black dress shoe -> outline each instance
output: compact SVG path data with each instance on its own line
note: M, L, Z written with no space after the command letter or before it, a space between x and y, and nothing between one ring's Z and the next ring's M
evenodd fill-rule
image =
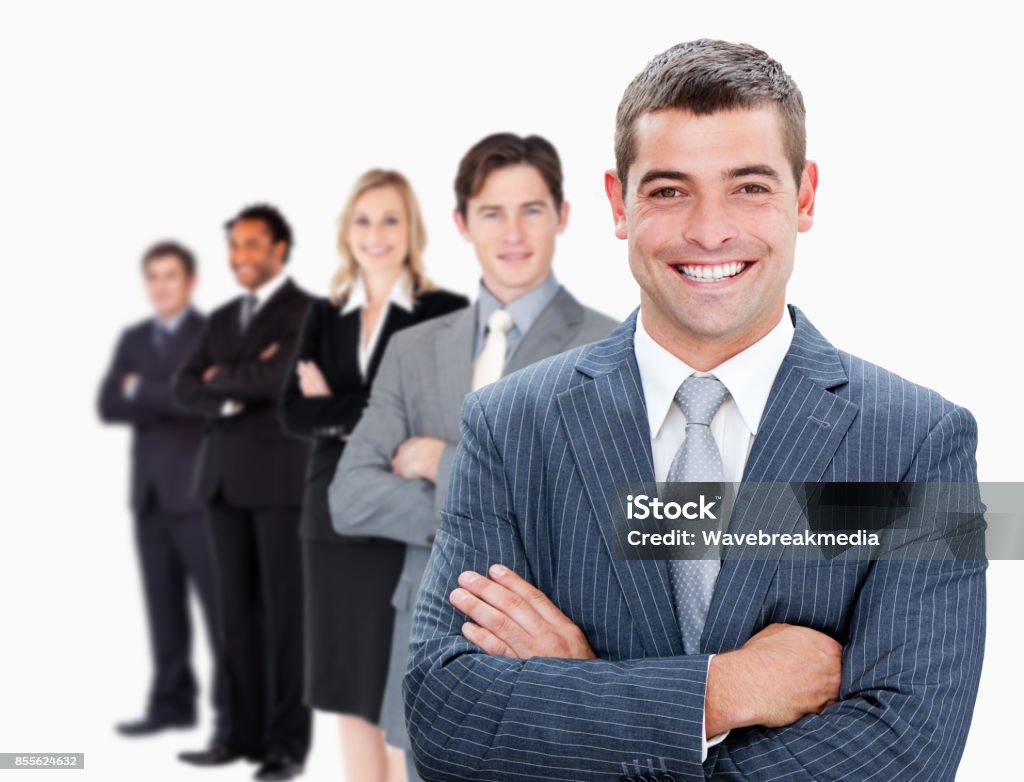
M198 766L214 766L225 765L243 757L241 753L220 742L214 742L208 749L196 751L188 751L179 753L178 757L181 761Z
M120 723L116 725L117 732L124 736L133 737L138 737L152 735L168 729L186 728L193 727L196 723L195 718L188 718L170 719L150 717L145 717L138 720Z
M254 778L263 782L279 782L292 779L302 774L304 768L302 763L286 755L276 755L267 758L255 773Z

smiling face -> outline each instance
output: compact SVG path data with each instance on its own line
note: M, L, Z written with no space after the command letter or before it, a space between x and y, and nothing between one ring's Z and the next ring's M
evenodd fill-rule
M410 229L406 205L400 192L393 186L372 187L359 195L353 206L351 219L347 228L346 241L351 252L363 273L396 273L403 267L409 255Z
M641 311L645 328L655 340L697 369L707 370L762 338L782 317L786 286L792 271L797 233L811 228L817 176L815 163L806 163L800 183L795 182L784 150L781 120L774 106L697 115L686 110L668 109L643 115L636 120L636 156L628 172L625 199L616 173L606 173L606 188L612 207L617 237L628 240L631 271L641 288Z
M553 197L541 175L534 166L527 164L514 164L497 169L488 176L477 194L468 199L465 220L457 209L454 216L459 231L473 246L482 269L483 282L488 291L500 301L507 304L541 284L550 274L555 250L556 236L564 230L568 219L568 204L563 202L561 209L556 209Z
M240 219L235 221L229 232L229 262L239 284L251 291L257 290L261 285L279 274L283 268L287 247L286 242L281 241L274 244L270 229L262 219Z
M189 305L195 280L193 275L189 274L182 259L171 253L150 258L144 266L144 278L147 294L157 317L167 320L175 316Z

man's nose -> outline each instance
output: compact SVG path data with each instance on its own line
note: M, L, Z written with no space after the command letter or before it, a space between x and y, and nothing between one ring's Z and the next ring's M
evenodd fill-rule
M686 215L686 221L683 232L683 238L709 251L719 248L737 235L737 227L728 207L721 199L705 197L698 199Z
M509 218L506 224L505 237L506 241L513 242L518 242L524 237L525 233L523 229L523 217L517 215Z

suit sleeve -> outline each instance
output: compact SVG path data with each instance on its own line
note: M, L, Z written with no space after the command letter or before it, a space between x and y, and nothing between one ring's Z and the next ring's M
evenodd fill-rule
M192 412L208 418L215 418L219 417L223 402L229 397L211 388L203 379L203 374L214 362L209 345L209 336L214 320L212 316L204 326L202 334L192 353L175 376L173 383L174 398L181 407Z
M401 374L401 341L392 339L387 346L371 391L370 402L347 444L328 492L333 527L341 535L385 537L419 546L430 545L440 521L434 506L434 484L424 479L411 480L393 473L390 464L392 456L399 445L411 436Z
M128 336L126 332L120 338L110 365L101 383L98 401L100 419L108 423L120 423L145 424L155 420L156 416L153 411L124 396L122 389L123 378L132 371L127 354Z
M230 399L244 403L251 402L277 403L287 373L290 369L299 334L301 320L290 318L285 329L278 337L266 346L277 343L277 350L270 359L219 365L218 371L206 385L211 394L219 394L221 400Z
M985 561L981 552L977 559L921 558L879 559L872 564L853 611L849 639L844 648L840 702L779 730L760 728L732 732L719 749L711 779L748 780L783 779L808 782L833 777L841 770L843 778L953 780L966 740L981 671L985 631ZM927 505L925 513L983 521L975 467L976 426L972 415L957 407L937 422L915 457L906 477L907 482L963 489L937 491L943 506ZM965 524L962 531L977 544L979 525Z
M469 394L463 405L460 442L454 462L448 499L424 578L413 621L410 664L404 680L404 696L411 743L420 775L427 781L543 779L616 780L624 777L626 760L643 763L657 757L675 780L704 780L701 746L708 654L620 661L581 661L539 657L525 660L486 655L463 637L460 629L465 617L451 606L448 599L463 569L482 571L499 561L534 583L518 529L502 457L495 445L478 394Z
M452 469L457 448L457 444L446 443L438 463L437 478L434 493L434 507L439 519L446 501L449 489Z
M315 303L309 307L300 333L293 359L290 364L279 401L279 416L285 430L294 435L304 437L328 436L336 437L343 433L350 434L358 421L368 401L369 393L365 391L343 392L333 388L331 396L324 397L306 397L302 394L297 377L296 366L300 360L313 360L323 370L317 349L319 332L325 327L322 304Z

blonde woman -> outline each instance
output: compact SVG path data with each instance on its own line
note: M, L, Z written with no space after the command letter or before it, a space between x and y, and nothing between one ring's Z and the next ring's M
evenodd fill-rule
M405 761L401 749L387 746L378 724L389 656L394 612L390 602L402 568L405 544L383 539L342 537L333 531L326 496L347 437L359 420L388 339L396 331L468 305L467 298L437 288L426 275L423 260L426 238L418 203L408 181L398 172L374 169L363 174L354 185L339 220L340 265L331 283L330 296L311 305L301 334L290 377L281 395L281 418L289 432L313 439L302 517L304 585L305 700L313 708L340 714L343 761L347 779L381 782L405 779Z

